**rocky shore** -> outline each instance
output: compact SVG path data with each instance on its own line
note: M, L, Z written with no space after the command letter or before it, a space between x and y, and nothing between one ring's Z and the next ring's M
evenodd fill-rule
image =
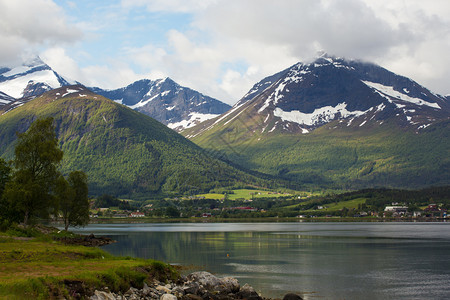
M131 287L125 294L117 294L113 293L106 287L102 290L96 290L90 298L92 300L129 300L148 299L171 300L229 300L236 299L259 300L267 300L271 298L264 298L257 293L252 287L246 284L241 287L237 279L230 277L219 278L207 272L195 272L186 276L182 275L176 282L169 282L163 283L156 280L149 284L144 283L144 287L141 289ZM301 296L294 294L286 294L282 300L301 300Z
M109 238L101 236L94 236L94 234L90 234L90 235L83 236L83 235L71 237L54 237L53 239L62 243L70 245L81 245L91 247L98 247L106 245L117 242Z

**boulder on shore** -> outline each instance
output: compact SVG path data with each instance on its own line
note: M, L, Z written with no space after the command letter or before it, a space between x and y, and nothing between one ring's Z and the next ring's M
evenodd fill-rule
M89 298L92 300L132 299L148 299L171 300L179 299L192 300L210 299L215 300L230 300L237 299L260 300L264 299L251 287L247 284L241 287L237 279L230 277L220 278L208 272L195 272L190 274L186 277L182 276L176 283L162 283L156 280L153 281L152 284L144 284L144 288L141 289L131 288L122 295L113 293L108 290L104 291L97 291Z

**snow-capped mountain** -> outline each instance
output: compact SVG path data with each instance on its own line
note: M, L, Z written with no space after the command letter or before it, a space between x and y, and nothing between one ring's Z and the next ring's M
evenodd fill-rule
M356 188L382 186L416 188L420 186L445 185L450 184L450 155L449 151L450 117L449 99L435 94L412 80L395 74L375 64L323 55L311 63L298 63L257 83L232 109L218 117L183 131L184 135L203 148L248 169L292 180L300 184L325 187Z
M144 79L137 81L125 87L113 90L107 90L97 87L88 89L99 94L152 117L171 128L179 131L193 126L203 121L216 117L231 108L229 105L190 89L179 85L169 78L155 80ZM37 56L19 66L11 68L0 67L0 113L5 113L46 92L53 89L79 83L67 80L53 70Z
M9 111L42 94L47 91L63 86L74 84L61 76L53 70L38 57L26 61L20 66L12 68L4 67L0 68L0 111L5 112Z
M191 127L203 121L216 117L231 108L229 105L188 88L181 86L169 78L154 80L144 79L135 82L123 88L112 90L104 90L100 88L89 88L94 92L150 116L171 128L178 131Z
M13 68L0 68L0 91L8 95L13 98L18 99L28 97L34 97L40 95L46 91L71 84L65 79L54 71L38 57L36 57L28 61L24 62L21 66Z
M377 65L364 62L328 56L325 54L308 64L298 63L283 71L266 78L254 85L252 89L229 111L215 120L213 124L207 124L208 130L212 126L230 122L240 115L249 116L254 120L258 119L257 127L252 130L259 130L263 133L282 132L299 132L305 134L332 121L339 120L339 126L363 126L373 123L381 124L386 120L393 117L399 125L410 127L419 130L426 128L438 120L449 118L450 114L450 105L448 98L433 93L424 87L408 78L395 74ZM196 132L191 135L200 134Z

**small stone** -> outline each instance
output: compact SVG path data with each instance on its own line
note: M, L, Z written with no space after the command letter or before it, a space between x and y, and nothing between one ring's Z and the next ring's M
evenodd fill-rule
M156 290L159 291L166 292L164 293L170 294L171 292L172 291L168 288L164 286L159 285L159 286L156 287Z
M185 275L180 275L177 281L178 286L179 285L184 285L182 284L188 281L187 275L186 277Z
M183 286L182 289L183 289L185 294L197 294L200 288L199 284L195 282L188 282L187 285Z
M94 295L92 296L91 297L92 300L115 300L116 298L112 293L108 292L100 291L96 290Z
M147 283L144 282L144 287L143 285L142 291L141 289L143 295L146 296L150 295L150 294L152 290L147 284Z
M262 300L262 299L254 289L254 288L247 284L244 285L244 286L240 288L240 291L235 295L237 295L237 299L257 300Z
M177 300L177 297L171 294L163 294L160 299L161 300Z
M206 289L211 290L217 290L220 285L222 284L221 280L217 277L208 272L201 271L203 272L195 272L188 275L188 279L198 282L203 285Z
M193 294L187 294L183 296L182 299L185 300L203 300L203 298L197 295Z
M172 290L172 294L177 295L175 296L180 297L185 294L185 292L183 288L178 286L175 286Z
M230 277L226 277L221 280L222 282L224 292L229 293L234 293L239 292L240 288L240 285L237 279Z

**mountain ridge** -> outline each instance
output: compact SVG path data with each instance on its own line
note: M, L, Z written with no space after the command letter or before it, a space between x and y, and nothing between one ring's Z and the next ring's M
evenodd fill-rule
M215 158L193 143L159 122L151 118L95 93L80 85L72 85L49 91L0 117L0 154L7 158L13 156L16 132L24 132L36 118L52 116L54 120L58 138L64 154L62 168L63 174L75 170L82 170L88 174L91 194L96 195L105 193L138 199L153 197L169 194L181 194L191 191L208 191L213 188L248 182L255 183L258 179L234 168Z
M181 86L168 77L156 80L144 79L136 81L125 87L112 90L104 90L97 87L89 88L93 91L115 101L138 111L152 117L171 128L178 131L191 127L201 122L215 117L228 110L230 106L216 99L204 95L189 88Z
M228 110L230 106L218 100L186 87L182 87L171 79L167 78L153 80L143 79L136 81L125 87L108 90L97 87L89 87L90 90L152 117L164 124L177 131L194 126L200 122L214 117ZM68 80L60 75L38 57L31 59L14 68L5 67L0 68L0 113L6 113L20 106L34 98L52 89L81 83Z
M402 179L409 178L404 184L449 184L446 175L439 176L439 172L450 175L449 167L448 130L450 115L450 106L447 98L433 93L410 79L393 73L377 65L365 62L332 57L325 55L308 64L298 63L259 82L229 111L216 118L184 131L184 135L206 149L215 149L234 161L249 169L271 174L286 176L291 179L307 182L308 175L320 177L320 183L365 187L372 187L389 183L402 187ZM416 173L419 169L430 178L420 175L412 179L407 173ZM420 156L431 156L425 160ZM412 140L419 145L411 144ZM433 142L436 149L431 148Z

